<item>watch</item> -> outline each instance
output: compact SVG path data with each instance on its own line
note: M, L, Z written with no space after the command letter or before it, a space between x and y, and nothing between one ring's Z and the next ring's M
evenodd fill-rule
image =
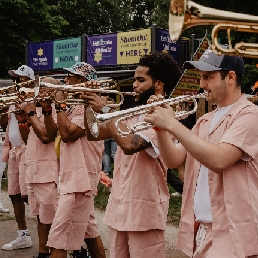
M111 107L107 106L103 106L101 109L101 113L106 114L104 113L108 113L111 109Z
M27 115L28 117L33 116L37 113L34 111L29 111Z

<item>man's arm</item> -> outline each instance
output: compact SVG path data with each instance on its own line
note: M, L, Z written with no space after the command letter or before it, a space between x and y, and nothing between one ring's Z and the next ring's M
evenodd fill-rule
M216 173L220 173L231 166L239 160L243 155L243 151L239 148L233 145L225 143L222 143L218 145L211 143L207 142L201 138L196 135L188 129L175 119L173 109L168 105L164 105L163 107L159 107L155 108L153 113L147 115L145 119L146 122L150 122L156 126L169 132L181 143L190 154L202 164ZM172 159L180 159L177 152L172 149L174 148L170 148L166 150L170 153ZM163 142L159 149L167 148L166 142Z
M19 126L19 131L22 139L25 144L27 144L27 141L30 130L29 125L27 123L27 116L24 112L22 113L16 113L15 116L18 122Z
M62 141L66 143L70 142L75 141L79 138L85 135L85 130L73 123L69 120L65 111L61 111L57 113L57 120L59 132L61 137Z
M8 115L7 114L5 115L1 115L0 118L0 122L1 128L5 131L6 131L8 123Z
M36 113L34 115L29 117L29 120L34 132L37 136L42 142L43 144L47 144L53 141L55 139L50 139L50 138L47 133L44 123L40 121L36 114ZM28 115L29 112L31 111L36 112L36 106L34 103L28 103L28 104L24 106L24 112Z

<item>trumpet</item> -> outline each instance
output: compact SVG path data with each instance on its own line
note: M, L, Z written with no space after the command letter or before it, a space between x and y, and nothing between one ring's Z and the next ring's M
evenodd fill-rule
M206 7L189 0L171 0L169 11L169 32L171 40L173 41L177 40L183 31L191 27L201 25L215 25L212 31L211 41L210 45L212 50L218 55L222 54L231 55L239 55L243 57L253 58L257 58L258 54L258 43L246 43L242 42L235 44L233 49L232 44L230 37L230 31L233 30L243 32L247 32L258 33L258 17L251 15L239 13L235 13L228 11L224 11ZM229 48L225 49L220 46L218 42L218 32L221 30L227 30L228 38L228 44Z
M39 93L38 94L46 92L50 92L51 95L52 93L52 99L57 103L64 103L68 105L84 105L88 103L81 99L82 92L83 93L91 93L112 94L118 94L120 97L120 102L115 104L116 103L111 103L106 105L112 108L116 108L120 106L123 102L124 100L124 95L130 95L134 96L137 94L134 92L122 92L115 90L110 90L105 87L97 88L93 88L85 87L85 83L78 84L74 85L56 85L49 83L44 82L40 82L39 85L39 89L35 90ZM64 101L59 101L56 99L56 95L57 91L63 91L68 93L67 97Z
M193 102L194 106L192 110L187 110L179 111L175 112L175 117L179 120L184 118L196 112L198 107L196 99L200 98L204 98L208 95L206 92L195 95L188 95L180 96L175 98L171 98L155 102L148 104L135 107L120 111L104 114L95 114L91 107L86 109L87 122L91 133L96 139L99 135L99 131L98 122L107 122L113 119L117 119L115 123L118 133L122 138L129 134L134 133L154 127L151 123L144 122L140 122L133 125L126 131L122 131L119 126L120 122L128 120L139 115L148 113L151 108L160 106L164 104L168 104L172 106L179 103L184 101Z

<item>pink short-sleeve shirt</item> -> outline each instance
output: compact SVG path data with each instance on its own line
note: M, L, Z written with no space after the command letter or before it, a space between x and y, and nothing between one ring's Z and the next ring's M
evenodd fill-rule
M120 231L145 231L153 229L158 229L165 230L166 228L167 215L169 202L169 192L167 187L166 178L167 169L164 165L163 161L158 157L154 158L148 153L147 149L136 153L132 155L125 155L120 147L118 147L115 160L114 169L114 176L112 184L112 190L109 199L104 221L109 226ZM152 128L141 132L140 136L146 140L149 139L154 146L157 141L155 132Z
M211 133L208 132L215 111L207 114L200 118L192 131L200 137L207 141L215 144L226 143L231 144L243 150L250 158L248 162L243 159L238 161L231 167L227 169L221 174L217 174L210 170L208 175L213 224L212 229L212 246L209 254L212 257L218 258L222 257L233 258L241 258L258 254L258 152L258 107L247 100L245 96L241 96L237 102L233 105L228 113L220 120ZM200 163L187 153L184 181L184 187L182 203L182 213L179 230L178 243L177 247L191 257L193 253L194 233L194 227L195 221L193 209L193 203L195 190L200 167ZM184 151L182 145L178 146Z
M60 194L72 193L77 192L83 192L90 191L89 195L90 194L96 195L97 186L99 181L99 175L101 168L102 163L102 159L103 141L88 141L86 135L81 137L77 140L73 142L65 143L61 142L60 151L61 156L60 177ZM84 123L84 106L77 106L72 106L67 112L68 118L70 121L85 130Z
M27 142L27 145L25 153L25 162L27 167L26 172L26 183L40 183L57 182L58 170L58 163L57 157L55 153L54 144L53 142L44 145L34 132L31 126ZM44 123L44 115L42 115L42 110L41 106L36 108L37 115L40 121Z

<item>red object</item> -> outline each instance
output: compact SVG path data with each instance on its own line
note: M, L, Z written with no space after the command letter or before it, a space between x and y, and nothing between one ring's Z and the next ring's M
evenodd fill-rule
M155 126L152 128L156 131L162 131L162 129L156 126Z
M100 173L100 183L101 183L107 187L110 188L112 185L112 179L110 179L102 170Z

